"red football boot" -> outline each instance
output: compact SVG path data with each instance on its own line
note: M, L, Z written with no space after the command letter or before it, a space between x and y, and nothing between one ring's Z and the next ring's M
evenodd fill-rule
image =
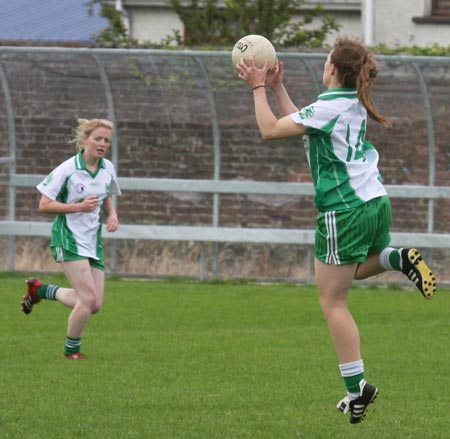
M37 293L37 289L43 285L41 281L35 278L31 278L26 280L28 288L27 293L22 299L21 304L22 311L26 314L30 314L32 310L34 305L39 303L41 300Z
M76 352L68 355L64 354L64 358L71 360L75 360L86 359L87 357L87 355L83 354L80 352Z

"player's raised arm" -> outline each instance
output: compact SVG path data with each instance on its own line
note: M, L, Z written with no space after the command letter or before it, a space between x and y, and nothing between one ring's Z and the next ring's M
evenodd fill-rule
M251 55L247 64L243 58L236 66L240 78L246 81L252 89L254 97L255 109L255 113L259 129L264 139L276 139L292 137L301 135L305 133L306 129L303 125L297 124L288 116L278 119L273 112L268 102L265 87L269 65L267 61L262 68L258 69L255 64ZM290 104L286 102L286 110Z
M299 111L298 107L293 103L285 87L283 82L284 68L284 64L277 59L274 67L267 72L266 80L266 84L270 87L274 94L276 101L278 107L282 116L286 116Z

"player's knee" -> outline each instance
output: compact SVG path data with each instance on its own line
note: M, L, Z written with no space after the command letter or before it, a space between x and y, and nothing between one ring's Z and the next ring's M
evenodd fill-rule
M91 314L98 314L100 311L102 307L102 304L100 303L95 303L95 304L91 310Z
M319 297L319 303L322 311L325 315L332 309L332 305L331 301L327 298L323 297Z
M363 280L367 277L363 273L358 270L356 270L354 277L355 280Z
M95 299L93 305L91 309L91 313L94 314L95 314L99 313L101 309L103 304L103 300L95 295Z
M86 291L82 294L80 294L80 299L81 305L91 313L93 313L95 309L97 309L98 306L95 294L92 292L88 292Z
M364 269L364 265L360 263L358 263L355 270L354 279L357 280L363 280L367 278L368 277Z
M319 299L320 306L323 313L326 317L331 316L338 310L346 306L345 302L346 301L339 298L337 298L333 296L324 296L326 297L321 296Z

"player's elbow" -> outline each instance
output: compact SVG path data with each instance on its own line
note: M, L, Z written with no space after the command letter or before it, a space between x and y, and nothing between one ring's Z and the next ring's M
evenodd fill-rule
M270 131L268 132L261 132L261 135L264 140L273 140L278 138L278 137L274 132Z
M42 213L47 213L47 208L45 204L43 203L39 203L38 208L39 212Z
M297 125L292 129L286 129L282 127L275 127L268 129L264 130L260 130L262 136L264 140L270 140L283 139L295 137L305 134L305 128L301 125Z
M42 197L39 202L38 207L39 212L42 213L52 213L51 206L51 202L53 201L45 197Z
M286 137L286 132L279 126L280 125L275 123L273 124L268 124L264 126L259 126L261 135L264 140L271 140L280 139Z

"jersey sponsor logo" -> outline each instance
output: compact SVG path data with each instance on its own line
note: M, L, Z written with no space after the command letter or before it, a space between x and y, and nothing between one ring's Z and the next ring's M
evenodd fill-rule
M50 173L45 179L43 183L43 186L48 186L54 179L53 173Z
M77 194L84 194L86 191L86 187L83 183L79 183L75 186L75 190Z
M310 106L303 108L299 113L299 115L301 119L305 119L310 118L314 116L316 111L315 110L314 106Z

